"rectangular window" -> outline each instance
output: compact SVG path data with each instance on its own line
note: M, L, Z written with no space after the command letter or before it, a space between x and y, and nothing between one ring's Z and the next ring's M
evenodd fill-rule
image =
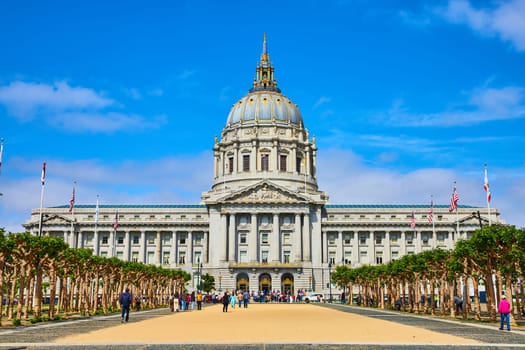
M250 171L250 155L243 155L243 171L246 172Z
M194 259L193 263L196 264L202 263L203 262L202 255L200 251L196 251L194 254Z
M366 245L366 236L360 236L360 244L362 245Z
M162 241L164 245L166 245L170 244L171 240L171 234L166 234L162 235Z
M203 235L204 234L194 234L194 241L195 245L202 245Z
M329 234L328 237L328 244L331 245L335 245L336 235L334 234Z
M184 252L179 252L179 257L178 264L185 264L185 259L186 253Z
M248 261L247 256L247 251L245 250L241 250L239 256L239 261L243 263L243 262L247 262Z
M268 251L264 250L261 253L261 262L263 263L267 263L268 261Z
M351 263L351 251L344 251L344 261L345 265L350 265Z
M376 256L376 264L379 265L383 264L383 257L381 256Z
M284 263L290 263L290 255L291 255L290 251L284 251L283 255L284 261Z
M445 239L445 235L442 233L438 233L437 235L437 239L439 242L443 242Z
M382 243L382 237L380 236L376 236L375 241L376 241L376 245L381 245Z
M139 252L134 251L134 253L133 251L131 257L132 255L132 257L131 261L134 262L138 262L139 256Z
M154 235L148 235L147 244L150 245L154 245L155 243L155 239Z
M422 244L424 245L428 245L429 243L429 238L428 234L422 234Z
M296 159L296 171L297 173L301 173L301 168L302 158L298 157Z
M228 160L228 173L231 174L233 173L234 165L234 159L233 157L229 157Z
M397 243L398 239L398 235L396 234L391 234L390 237L391 242L393 243Z
M280 171L284 171L283 172L287 171L287 156L285 155L280 155Z
M261 233L261 243L264 244L268 244L269 238L269 234L267 233Z
M397 251L392 251L391 254L392 260L394 260L398 258L399 256L399 252Z
M261 170L264 171L268 171L269 169L269 155L267 154L262 154L261 157Z
M412 245L413 243L413 234L411 233L407 233L406 236L406 241L408 245Z
M180 245L185 245L186 243L186 237L184 236L185 237L180 237L179 241Z
M133 244L139 244L140 236L138 235L133 235Z
M107 257L108 255L107 251L101 251L100 254L101 257Z
M93 236L90 235L86 237L85 241L86 245L91 246L93 242Z
M148 264L152 264L156 261L154 261L155 253L153 252L147 252L147 262Z
M240 235L239 242L240 240L240 244L246 244L247 242L247 237L246 233L241 233Z
M116 256L119 260L123 260L123 253L122 251L118 251L116 254Z
M124 237L122 236L118 236L117 239L117 244L121 245L124 244Z
M344 244L346 245L350 245L351 243L351 235L349 234L344 234Z
M163 251L163 264L165 265L169 265L170 263L170 253L169 251L165 251L164 253Z
M107 236L102 236L102 243L103 245L107 245L108 243L109 237Z
M330 262L333 266L335 263L335 257L336 253L334 252L329 252L329 264Z
M290 244L291 242L291 234L288 232L284 232L283 235L283 244Z

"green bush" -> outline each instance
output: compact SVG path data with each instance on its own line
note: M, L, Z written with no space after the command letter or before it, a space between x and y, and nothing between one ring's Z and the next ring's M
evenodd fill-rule
M21 324L21 320L16 318L15 317L12 321L13 325L16 326L20 326Z

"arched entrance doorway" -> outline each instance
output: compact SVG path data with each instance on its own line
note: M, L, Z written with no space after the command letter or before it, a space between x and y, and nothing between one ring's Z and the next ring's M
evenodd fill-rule
M267 295L271 292L272 288L271 276L270 275L265 273L266 274L261 274L259 277L259 290L263 292L266 296Z
M245 273L239 273L237 276L236 286L236 290L248 291L249 287L249 278L247 274Z
M287 294L294 294L294 278L292 274L288 273L282 275L281 280L281 291L285 292Z

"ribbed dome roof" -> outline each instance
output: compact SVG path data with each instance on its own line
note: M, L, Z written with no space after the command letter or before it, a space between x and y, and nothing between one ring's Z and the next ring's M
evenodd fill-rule
M303 127L303 121L298 108L295 104L282 94L278 87L274 74L274 69L270 62L269 55L267 51L266 35L264 35L263 48L259 63L256 68L256 74L253 82L253 86L248 94L239 100L232 108L228 116L227 122L227 126L231 126L238 123L245 124L271 123L288 124L292 124L298 127Z
M295 124L302 127L303 121L300 112L297 106L285 96L275 91L255 91L248 94L242 98L231 108L227 121L228 126L237 123L266 123L271 122L278 123Z

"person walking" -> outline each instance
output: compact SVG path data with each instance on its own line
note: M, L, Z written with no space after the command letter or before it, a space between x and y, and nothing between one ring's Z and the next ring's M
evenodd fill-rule
M232 310L233 309L235 309L235 306L237 302L237 299L235 291L232 291L232 293L230 297L230 302Z
M121 312L121 323L126 322L128 322L129 318L130 306L132 302L132 297L130 293L129 292L129 288L126 288L124 292L120 295L119 302L121 306L122 311Z
M511 306L509 301L507 300L505 295L502 295L498 308L498 312L500 313L500 330L504 330L504 324L506 324L508 332L509 330L510 332L510 318Z
M249 298L250 296L247 290L245 290L243 294L244 309L245 308L249 307L248 306Z
M227 312L228 311L228 307L230 302L230 297L228 291L226 291L223 296L222 300L223 306L223 312Z

